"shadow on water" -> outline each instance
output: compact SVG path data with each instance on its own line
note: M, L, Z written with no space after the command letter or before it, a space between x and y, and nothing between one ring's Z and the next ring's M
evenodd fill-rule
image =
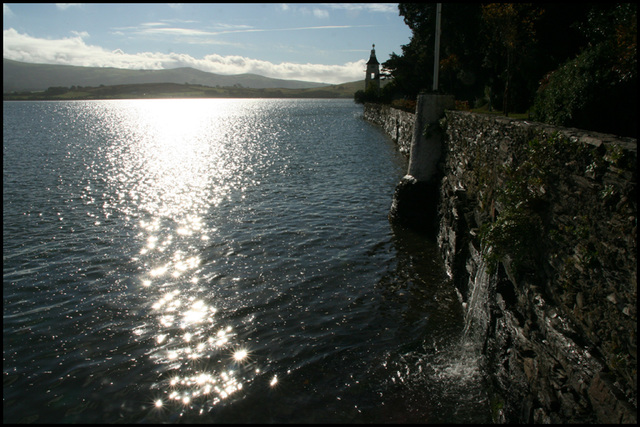
M465 335L465 314L454 287L445 270L437 243L422 233L394 225L393 230L396 252L396 268L382 279L378 285L392 311L401 313L396 347L389 350L380 370L380 376L387 376L381 383L388 396L383 403L389 410L385 411L379 410L378 419L388 422L458 423L491 422L481 366L481 355Z

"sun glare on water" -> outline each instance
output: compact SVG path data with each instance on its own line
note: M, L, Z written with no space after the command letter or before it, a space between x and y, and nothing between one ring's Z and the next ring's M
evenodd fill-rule
M127 120L130 132L122 143L114 145L111 160L118 173L109 179L117 186L119 208L136 220L140 249L134 260L143 267L139 281L140 289L150 302L148 309L155 320L154 325L144 324L152 335L151 343L155 346L150 352L151 359L161 367L158 381L165 397L152 400L155 409L167 410L168 403L173 402L179 408L212 406L241 391L246 383L254 379L260 369L248 368L249 351L238 342L234 328L221 319L212 289L215 285L202 278L202 250L216 235L216 229L205 218L211 208L224 199L232 188L241 188L242 170L248 148L233 138L250 133L241 131L246 124L236 123L235 110L241 104L233 100L137 100L121 102L123 115L116 120Z

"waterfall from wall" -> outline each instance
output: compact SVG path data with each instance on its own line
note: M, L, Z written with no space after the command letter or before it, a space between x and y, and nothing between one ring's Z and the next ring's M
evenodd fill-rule
M481 366L490 384L494 422L637 423L637 417L637 160L637 139L448 109L445 121L438 122L444 133L439 169L442 173L437 216L438 244L464 310L464 332L456 342L461 352L438 348L435 363L445 373L472 367ZM494 202L499 185L512 178L504 174L528 159L537 160L541 171L555 178L539 188L547 205L537 206L545 209L548 233L539 237L547 248L539 273L547 278L543 280L516 282L503 265L494 278L488 275L479 250L467 247L481 225L492 221ZM416 199L433 207L418 191L407 192L402 204L417 206ZM373 113L380 122L390 121L394 115L378 109ZM412 187L417 178L411 175L400 183ZM542 162L538 155L556 153ZM399 207L395 193L393 206Z
M482 253L476 250L474 246L470 243L470 257L467 261L466 268L470 274L469 281L468 301L462 303L465 310L465 324L463 334L463 341L466 346L472 346L473 349L480 350L482 349L487 332L490 318L489 307L489 299L490 291L495 285L495 275L488 274L487 270L489 266Z
M487 273L488 264L480 252L472 248L472 255L465 266L470 270L468 300L464 303L462 296L457 289L459 299L462 305L464 318L464 326L458 340L454 340L445 347L438 349L431 362L434 369L434 377L449 390L458 390L466 388L468 395L479 401L484 401L489 408L489 397L486 386L488 378L486 372L486 367L484 350L490 321L489 298L495 287L497 276ZM464 397L464 392L459 394Z

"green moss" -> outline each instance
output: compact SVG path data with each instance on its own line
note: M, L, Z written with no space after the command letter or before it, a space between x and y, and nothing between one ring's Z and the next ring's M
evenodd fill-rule
M615 166L622 159L624 154L622 148L616 144L606 145L606 153L604 157L605 159Z
M505 179L500 185L496 185L495 171L487 168L476 171L477 181L486 188L493 181L493 190L486 191L500 209L495 216L495 220L480 227L480 236L484 245L492 249L486 252L487 261L491 264L506 258L510 259L512 272L517 279L527 272L535 272L543 248L539 245L545 233L545 217L549 201L549 190L553 183L552 167L567 149L568 141L557 133L548 138L535 138L522 147L521 160L517 165L500 166L499 174ZM487 200L481 200L484 206L495 205ZM555 236L559 238L560 233L556 231ZM494 218L494 211L490 214Z
M499 422L500 418L500 413L504 408L505 403L503 399L499 396L493 395L490 400L490 407L492 418L494 422Z

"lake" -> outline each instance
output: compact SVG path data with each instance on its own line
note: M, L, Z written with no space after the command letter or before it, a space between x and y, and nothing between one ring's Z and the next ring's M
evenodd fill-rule
M349 100L187 99L177 100L3 102L3 422L126 423L191 422L304 423L482 423L491 421L480 357L465 342L463 309L442 263L436 243L416 233L392 226L387 218L395 186L406 171L407 162L380 129L362 119L362 107Z

